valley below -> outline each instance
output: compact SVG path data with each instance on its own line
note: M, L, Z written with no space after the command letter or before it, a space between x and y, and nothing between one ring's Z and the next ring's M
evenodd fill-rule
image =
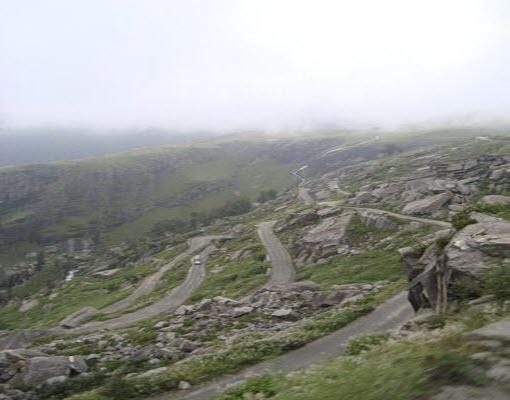
M510 135L485 129L458 129L383 134L370 132L264 137L233 135L178 145L157 147L80 160L0 168L0 400L122 400L126 399L305 400L319 399L386 400L509 399L510 384Z

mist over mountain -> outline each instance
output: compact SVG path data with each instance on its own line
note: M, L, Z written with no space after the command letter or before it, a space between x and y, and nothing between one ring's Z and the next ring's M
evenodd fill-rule
M204 138L212 136L212 134L203 132L189 132L185 135L181 133L159 129L121 130L105 132L101 132L85 129L70 129L32 128L30 129L6 129L0 130L0 166L32 164L75 159L104 155L139 148L163 145L173 145Z

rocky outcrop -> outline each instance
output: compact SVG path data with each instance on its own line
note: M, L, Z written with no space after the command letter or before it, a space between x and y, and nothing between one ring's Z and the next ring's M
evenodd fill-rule
M502 194L510 189L510 157L495 155L481 155L472 157L462 161L451 161L448 154L442 155L434 153L406 159L406 165L396 164L388 169L388 173L411 168L407 174L400 174L394 179L380 181L380 170L388 167L387 163L379 162L370 163L356 168L347 167L327 175L329 180L334 175L340 183L344 179L348 182L366 182L349 201L351 204L378 207L382 204L402 208L407 207L404 212L414 214L445 216L450 212L460 212L464 206L474 200L476 195L481 189L488 190L495 195Z
M450 269L475 276L479 276L485 270L502 259L510 257L510 222L502 220L496 221L485 222L469 225L455 234L450 243L445 249L445 253L448 260L448 265Z
M50 356L35 350L17 349L0 351L0 382L14 386L21 385L26 388L33 388L43 383L47 383L57 378L63 380L87 371L87 365L81 357L75 356L66 357L62 356Z
M327 258L338 254L338 248L343 243L348 225L354 217L354 213L349 213L334 217L329 217L324 219L316 226L309 230L307 234L300 240L292 245L291 252L296 258L305 262L315 262L320 259Z
M406 214L413 215L431 215L435 213L441 209L451 200L452 196L451 192L445 192L429 197L419 200L413 201L409 203L403 208L402 212Z
M429 246L423 253L411 248L400 249L403 264L409 278L409 299L416 311L427 304L433 307L439 312L444 311L448 300L451 284L460 278L476 280L483 278L486 271L510 257L510 222L486 216L478 219L485 221L469 225L457 232L443 249L437 241Z

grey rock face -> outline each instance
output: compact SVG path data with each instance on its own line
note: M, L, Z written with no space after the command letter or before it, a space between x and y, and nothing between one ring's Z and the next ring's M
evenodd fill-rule
M18 382L30 388L35 387L53 378L64 376L68 377L74 374L78 374L86 371L87 367L86 364L81 357L45 356L38 356L27 359L17 375L11 380L15 383Z
M403 208L402 212L406 214L415 215L427 215L439 210L453 198L452 194L448 192L444 192L424 199L414 201L408 204Z
M360 212L360 217L364 225L375 228L380 229L386 229L388 230L395 229L399 226L385 215L371 213L369 212Z
M409 299L416 310L428 303L435 307L445 307L449 282L460 276L475 279L479 279L486 270L510 257L510 221L482 217L478 220L489 221L469 225L456 233L445 248L441 250L434 244L430 245L425 252L418 257L411 248L400 249L403 263L409 278Z
M478 275L493 262L505 258L510 257L510 222L502 220L473 224L467 226L455 235L445 250L448 260L448 264L449 268L474 275Z

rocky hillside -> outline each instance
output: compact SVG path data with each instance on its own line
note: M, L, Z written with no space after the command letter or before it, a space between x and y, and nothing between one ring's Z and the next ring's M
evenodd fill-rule
M179 212L154 220L158 229L137 231L133 241L114 240L116 224L100 226L101 246L85 229L56 235L44 227L39 252L25 253L22 261L7 265L0 309L0 398L98 400L187 398L192 399L357 399L506 399L510 394L509 328L510 300L510 138L506 136L457 135L449 138L428 132L409 137L339 137L242 142L221 139L212 146L126 155L108 159L4 171L19 187L9 196L10 216L31 213L25 221L49 218L62 227L72 211L83 218L126 209L121 227L148 217L155 206ZM233 213L215 213L213 218L203 218L204 208L193 208L203 199L220 207L238 192L253 201L245 208L228 203ZM89 186L77 183L93 175L100 178ZM23 223L15 219L2 226L3 231ZM63 207L64 213L50 207L49 199ZM35 186L19 184L31 175ZM114 186L129 181L128 189ZM162 191L164 181L173 192ZM17 172L28 177L15 179ZM213 203L217 193L222 201Z

